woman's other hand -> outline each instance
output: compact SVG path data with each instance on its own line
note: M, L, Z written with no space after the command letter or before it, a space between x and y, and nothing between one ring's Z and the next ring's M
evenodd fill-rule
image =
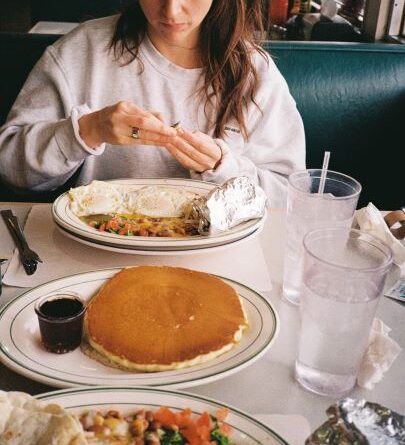
M222 152L220 148L210 136L200 132L194 132L192 133L182 129L180 129L175 137L171 138L169 142L165 144L166 148L178 162L188 169L200 173L217 167L222 157Z
M167 125L165 125L161 114L157 112L148 112L129 102L125 101L121 101L114 105L106 107L98 111L82 116L79 120L79 129L80 135L83 140L89 147L94 148L103 143L107 143L115 145L158 145L165 146L176 134L176 130ZM133 137L134 133L138 137Z

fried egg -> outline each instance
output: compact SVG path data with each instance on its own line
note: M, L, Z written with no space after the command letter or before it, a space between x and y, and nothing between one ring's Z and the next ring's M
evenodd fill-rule
M72 212L79 216L84 216L98 214L109 214L119 212L125 210L124 195L121 186L103 181L93 181L88 185L74 188L69 191L70 205Z
M128 192L127 199L127 207L130 213L136 213L151 217L179 217L183 216L185 207L195 198L200 196L192 192L178 187L164 186L146 186L139 189Z

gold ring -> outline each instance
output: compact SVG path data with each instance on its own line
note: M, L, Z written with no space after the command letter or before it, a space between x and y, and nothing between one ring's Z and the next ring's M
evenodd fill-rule
M139 139L140 137L140 129L137 127L132 127L131 137L135 139Z

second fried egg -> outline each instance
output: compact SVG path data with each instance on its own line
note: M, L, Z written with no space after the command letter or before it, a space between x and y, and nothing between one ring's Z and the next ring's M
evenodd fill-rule
M136 213L152 217L179 217L183 216L185 207L195 198L200 196L190 191L178 187L164 186L146 186L139 189L128 192L127 201L127 205L129 212Z

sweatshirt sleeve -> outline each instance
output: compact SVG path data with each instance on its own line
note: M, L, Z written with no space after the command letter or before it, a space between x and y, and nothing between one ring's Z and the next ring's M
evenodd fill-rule
M223 139L215 139L223 154L221 164L214 170L209 170L201 174L192 173L192 177L221 184L228 179L237 176L248 176L257 182L266 192L269 205L273 207L285 207L287 191L287 176L295 170L305 169L305 139L303 123L293 98L290 93L286 82L271 59L262 60L258 66L259 86L256 96L256 101L260 109L253 104L249 106L246 115L246 122L250 140L244 141L234 122L229 132L225 127L225 135Z
M75 104L72 93L69 88L65 72L52 51L50 46L31 72L9 114L7 121L0 129L0 176L3 181L18 189L29 189L35 191L52 190L63 184L80 166L87 156L100 155L104 150L104 145L93 149L86 146L79 134L78 119L91 111L86 104Z

